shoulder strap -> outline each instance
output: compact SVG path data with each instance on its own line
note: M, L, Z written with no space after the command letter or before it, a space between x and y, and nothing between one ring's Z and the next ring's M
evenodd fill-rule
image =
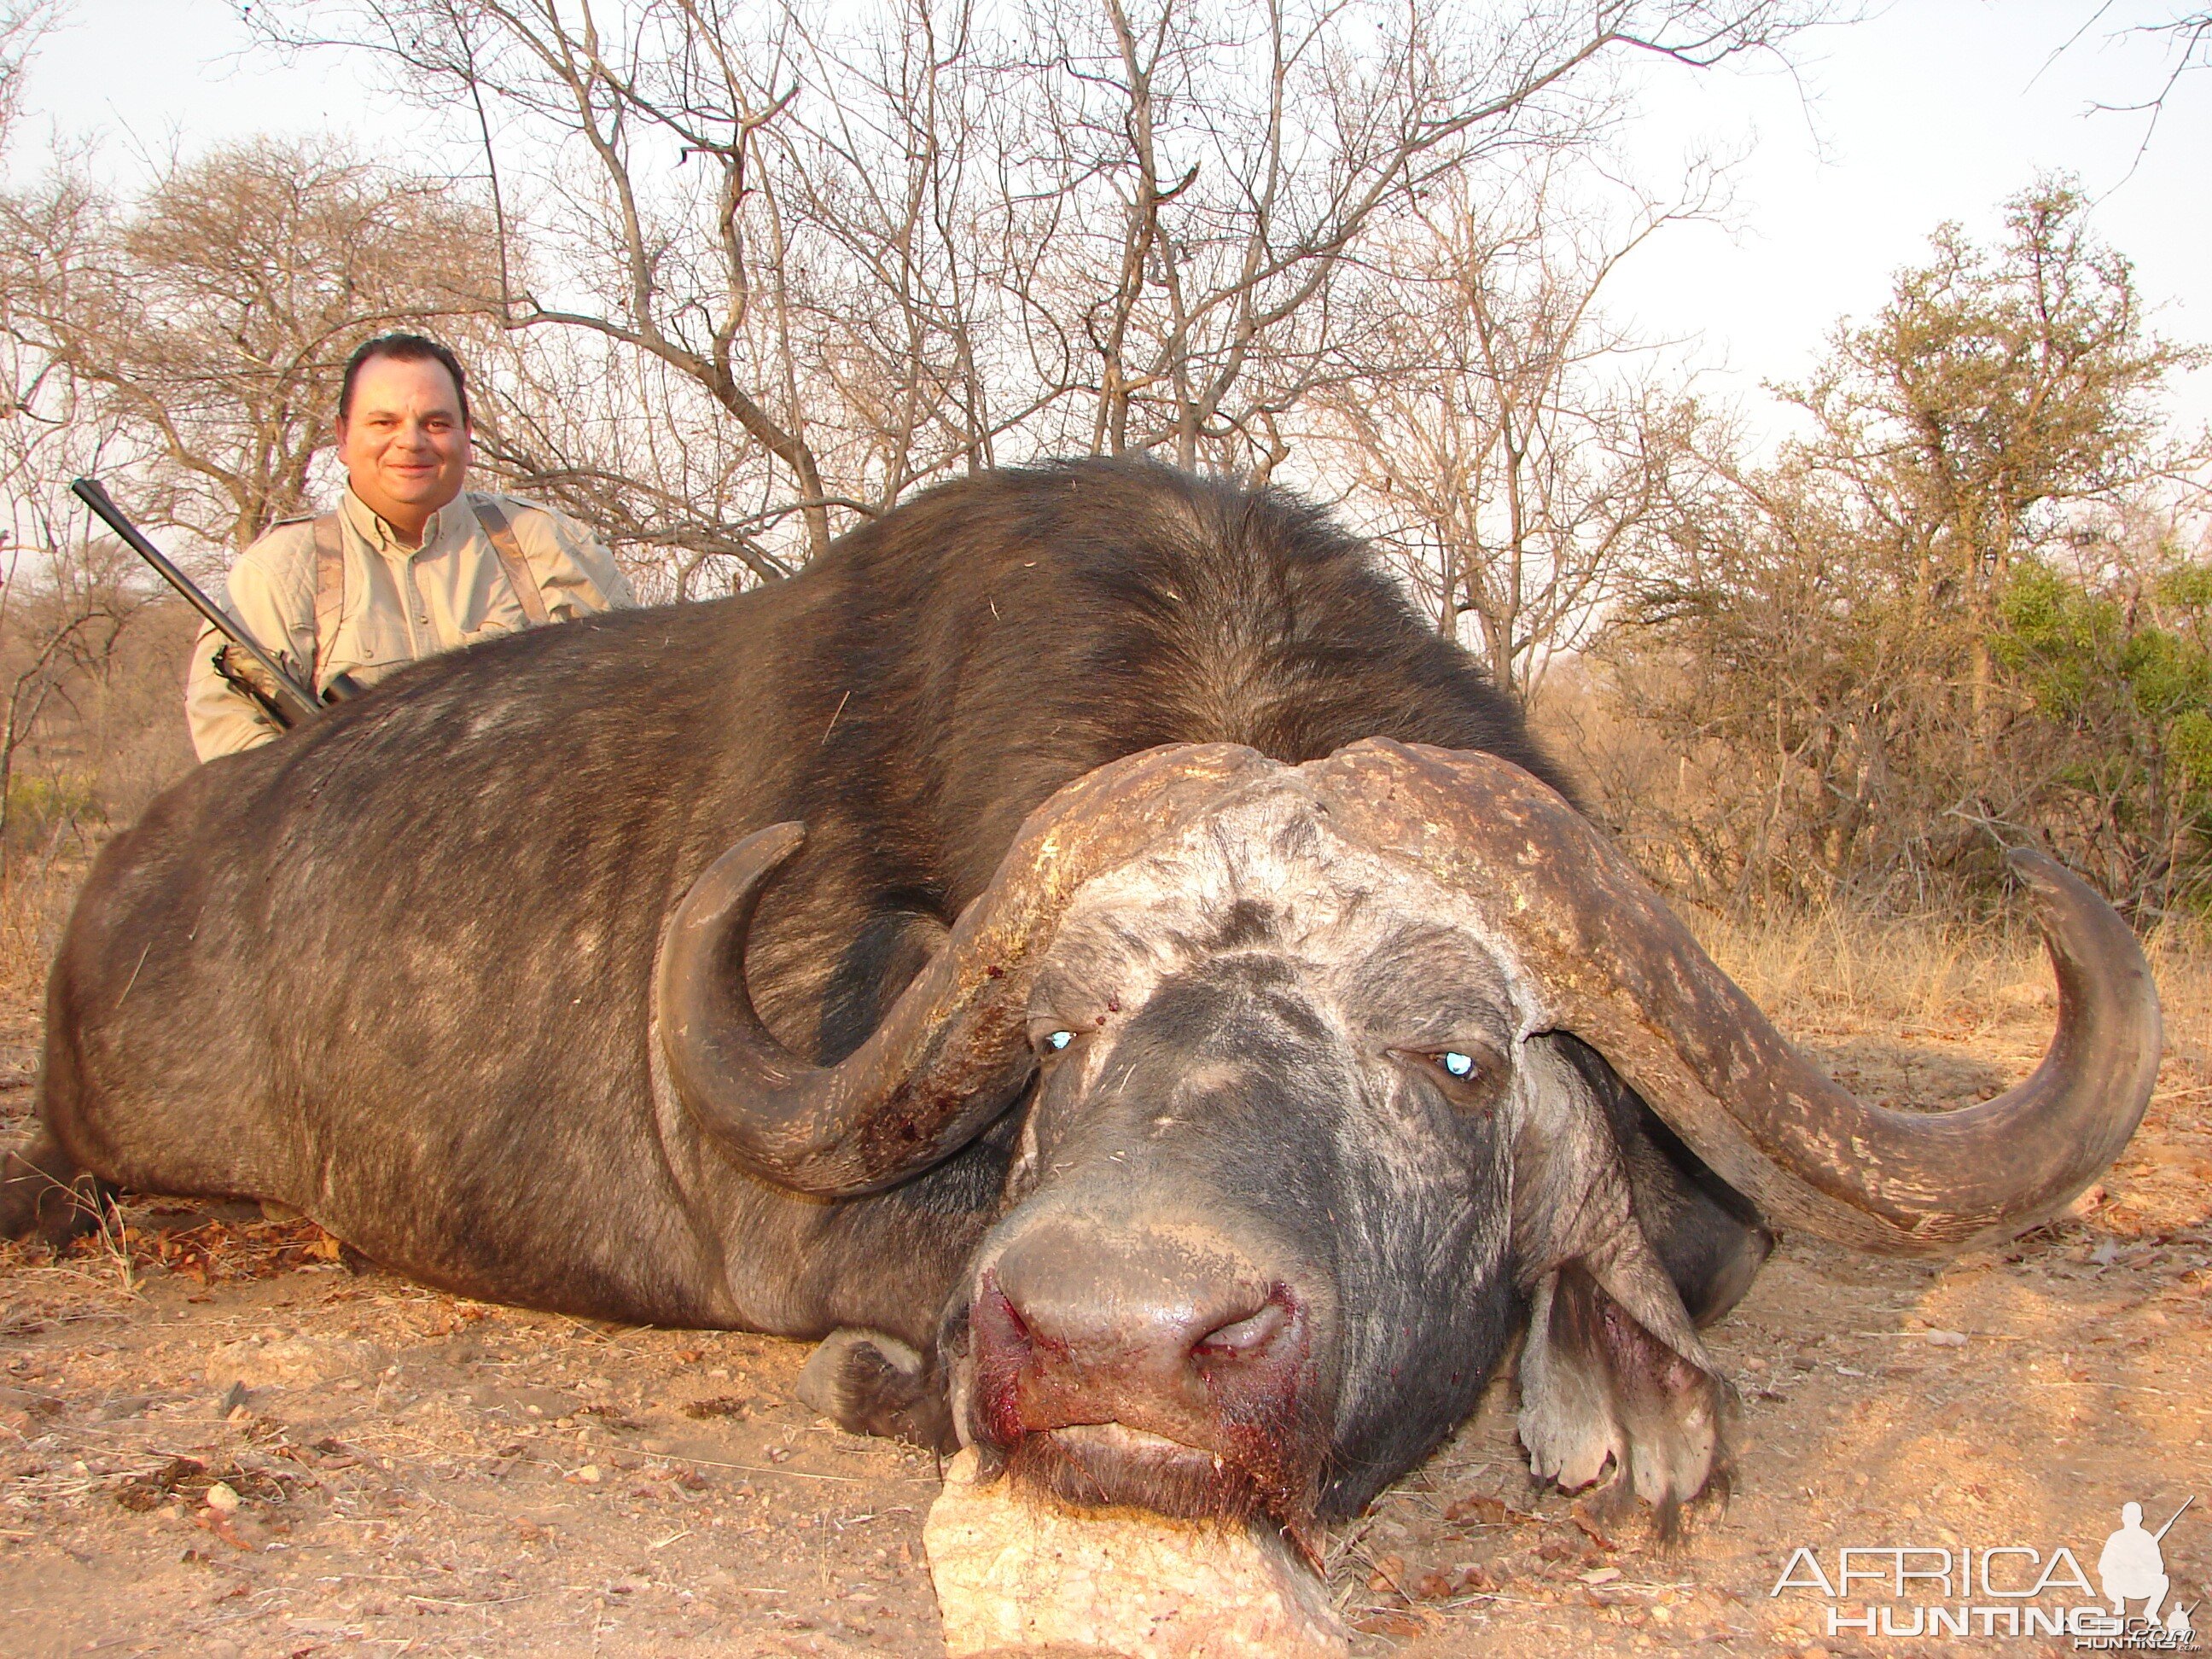
M471 503L531 626L544 625L550 617L544 599L508 520L498 505L485 496L471 496Z
M345 599L345 565L339 516L336 512L318 515L313 521L316 575L314 608L314 659L312 667L313 686L319 690L325 669L343 615Z

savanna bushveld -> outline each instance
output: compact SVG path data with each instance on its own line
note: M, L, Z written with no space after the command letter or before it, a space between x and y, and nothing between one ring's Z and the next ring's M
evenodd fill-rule
M64 493L93 471L212 587L242 545L327 498L337 373L354 344L392 327L449 338L472 368L477 473L589 524L647 602L680 605L779 583L928 487L1048 458L1141 457L1317 502L1376 550L1420 616L1518 707L1580 805L1792 1040L1862 1100L1941 1107L1992 1097L2035 1067L2057 1005L2004 851L2042 848L2110 899L2148 951L2165 1006L2166 1058L2142 1128L2099 1184L2024 1237L1946 1261L1869 1260L1790 1231L1738 1310L1702 1334L1733 1395L1729 1479L1662 1539L1649 1509L1531 1476L1509 1375L1426 1462L1307 1540L1361 1652L1620 1650L1690 1640L1737 1652L1911 1647L1850 1600L1776 1587L1794 1550L1859 1543L2095 1553L2130 1500L2156 1521L2200 1495L2163 1544L2178 1604L2212 1574L2206 1351L2212 1084L2212 555L2203 510L2212 447L2169 415L2169 392L2207 353L2144 292L2074 179L2023 177L1985 234L1948 225L1762 409L1724 405L1607 309L1622 262L1651 239L1726 211L1723 170L1624 168L1644 76L1723 76L1801 54L1821 7L1788 0L1525 6L904 5L865 17L793 4L641 3L621 10L402 0L254 9L266 49L356 54L406 89L439 137L438 165L399 164L343 136L184 149L130 192L80 165L19 172L0 202L0 466L13 515L0 605L0 1132L28 1133L48 964L93 854L193 765L179 697L193 623ZM843 1432L793 1395L805 1344L535 1314L421 1288L280 1207L120 1194L72 1245L0 1244L0 1583L13 1651L939 1652L921 1525L939 1484L931 1452ZM10 100L60 12L40 3L0 10L0 100Z

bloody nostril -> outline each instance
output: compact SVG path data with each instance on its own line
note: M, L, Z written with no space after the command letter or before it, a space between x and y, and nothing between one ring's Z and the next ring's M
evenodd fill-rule
M976 1310L979 1322L1011 1344L1030 1346L1034 1340L1030 1323L1012 1299L988 1273L981 1285Z
M1207 1334L1194 1346L1194 1352L1200 1358L1241 1358L1258 1353L1273 1343L1289 1322L1289 1311L1279 1294L1272 1296L1259 1310L1247 1316L1222 1326Z

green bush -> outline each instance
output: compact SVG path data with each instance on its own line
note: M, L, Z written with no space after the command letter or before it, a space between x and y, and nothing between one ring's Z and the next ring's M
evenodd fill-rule
M104 823L106 816L90 778L64 775L52 777L36 775L12 779L6 794L7 822L12 839L38 839L49 835L67 817L86 826Z
M2057 837L2097 849L2098 860L2145 904L2204 911L2212 899L2212 568L2170 558L2148 576L2115 575L2099 582L2069 576L2040 562L2021 565L2002 592L1990 654L2022 697L2033 729L2016 734L2015 746L2042 757L2052 812L2070 833Z

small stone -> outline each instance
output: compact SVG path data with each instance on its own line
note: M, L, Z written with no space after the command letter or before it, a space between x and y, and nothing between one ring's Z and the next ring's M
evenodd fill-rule
M216 1481L209 1486L204 1495L204 1501L208 1508L226 1515L236 1512L240 1508L242 1501L238 1492L226 1481Z
M1595 1585L1610 1583L1622 1577L1622 1570L1617 1567L1607 1566L1583 1573L1580 1576L1582 1583Z
M1952 1347L1964 1346L1967 1340L1966 1334L1955 1331L1942 1329L1930 1329L1926 1334L1926 1341L1932 1346Z
M946 1465L945 1486L925 1523L924 1542L939 1601L948 1659L1011 1652L1113 1656L1117 1659L1345 1659L1350 1641L1322 1587L1271 1530L1170 1520L1131 1509L1076 1510L1014 1489L1006 1480L977 1485L975 1453L969 1448Z
M598 1484L603 1480L603 1473L596 1464L586 1464L575 1471L574 1479L587 1484Z

